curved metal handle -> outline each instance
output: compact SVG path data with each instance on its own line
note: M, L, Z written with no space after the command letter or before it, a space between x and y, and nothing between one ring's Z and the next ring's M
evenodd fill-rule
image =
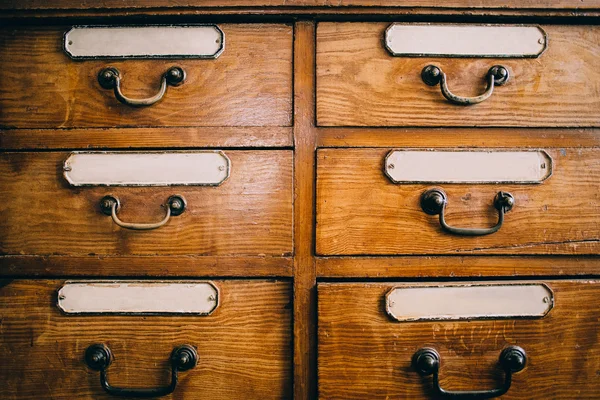
M490 228L460 228L449 226L445 220L444 214L447 203L447 197L444 191L438 188L434 188L424 192L421 197L421 206L424 212L430 215L439 215L440 224L443 230L456 235L469 236L479 236L488 235L497 232L501 227L504 221L504 214L511 210L515 204L515 199L510 193L501 191L497 194L494 200L494 206L498 211L498 221L496 225Z
M506 83L509 79L509 72L504 66L498 65L491 67L488 72L486 77L487 81L487 87L484 93L475 97L464 97L453 94L448 88L446 75L439 67L432 65L427 65L422 71L421 76L423 80L427 85L434 86L440 84L441 91L444 97L453 104L462 105L469 105L481 103L492 95L495 85L500 86Z
M108 393L114 396L126 397L147 398L164 396L173 392L176 388L178 381L178 371L185 371L193 368L196 366L198 358L196 350L190 345L182 345L175 348L172 352L170 358L172 372L171 377L171 382L168 386L156 388L142 389L118 388L109 384L107 378L107 370L112 362L112 353L106 344L94 344L87 348L85 354L85 360L89 368L100 372L100 382L103 389Z
M169 220L171 216L176 216L180 215L185 211L186 205L186 201L182 196L176 195L169 197L166 204L165 203L166 213L164 219L159 222L146 224L144 223L130 223L124 222L118 218L117 213L120 208L120 201L115 197L111 195L107 195L100 200L100 207L103 213L111 216L115 224L125 229L138 230L149 230L156 229L165 225Z
M121 90L121 79L119 70L113 67L107 67L100 71L98 75L98 81L101 86L106 89L113 89L116 98L122 103L134 107L140 107L153 105L163 98L167 89L167 85L176 86L180 85L184 82L186 74L184 70L180 67L175 66L166 71L163 75L161 81L161 85L158 93L150 98L142 99L132 99L124 95Z
M417 372L422 376L428 376L433 374L433 390L436 395L447 398L476 400L474 399L488 399L498 397L507 393L511 386L512 380L512 374L519 372L525 368L527 361L527 357L525 351L521 348L517 346L511 346L504 349L501 353L499 359L499 363L505 374L505 378L503 386L499 388L485 391L448 391L442 388L439 383L440 354L434 349L430 348L420 348L413 356L412 363Z

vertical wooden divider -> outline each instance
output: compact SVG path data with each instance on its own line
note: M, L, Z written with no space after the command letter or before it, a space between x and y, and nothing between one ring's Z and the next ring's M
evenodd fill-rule
M314 232L315 164L316 137L315 120L315 23L311 21L300 21L295 24L294 37L294 126L293 130L294 138L294 256L294 400L313 399L317 397L316 388L316 276L314 252Z

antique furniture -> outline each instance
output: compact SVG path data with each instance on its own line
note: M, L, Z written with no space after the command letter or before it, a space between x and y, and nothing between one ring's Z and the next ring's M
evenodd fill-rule
M0 399L155 397L178 399L347 399L436 398L579 399L600 396L600 88L600 0L523 1L325 0L136 1L0 0L0 350Z

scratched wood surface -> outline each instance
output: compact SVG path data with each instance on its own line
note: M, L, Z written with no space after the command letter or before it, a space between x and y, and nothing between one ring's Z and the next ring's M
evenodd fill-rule
M600 153L597 148L580 148L546 149L553 160L553 175L541 184L428 184L393 184L383 173L384 158L391 149L368 149L319 149L317 156L317 228L316 239L317 253L323 255L338 255L453 254L597 254L600 249L600 192L597 187L600 180ZM445 215L447 223L452 226L469 228L490 227L496 224L498 216L493 204L494 197L500 190L510 192L516 200L514 208L506 214L504 223L498 232L486 236L472 237L458 236L442 231L438 217L425 214L420 207L420 194L433 187L441 187L449 197Z
M299 7L324 6L328 7L337 6L386 6L409 7L437 7L441 8L460 7L487 8L522 8L577 9L600 8L600 3L596 0L588 0L584 2L577 0L505 0L501 1L487 0L450 0L443 3L432 0L327 0L231 0L226 3L222 0L193 0L179 1L175 4L168 0L152 0L148 1L132 0L103 0L89 4L74 0L0 0L0 9L61 9L106 8L126 8L176 7L237 7L241 6L264 7L295 6Z
M542 25L548 36L548 49L537 59L490 59L422 58L392 57L383 46L384 31L390 23L319 23L317 31L317 121L320 126L497 126L600 127L600 94L597 89L600 73L596 66L600 63L600 29L595 26ZM469 106L457 106L449 103L441 94L439 85L431 88L421 80L421 69L430 64L438 65L447 75L450 91L461 96L473 96L482 93L485 88L485 77L490 67L497 64L503 65L509 69L512 78L504 86L496 87L492 96L481 104Z
M220 291L220 306L209 316L190 317L132 316L77 316L63 315L56 306L56 293L64 281L28 280L0 280L0 346L3 356L0 366L0 398L5 399L114 399L100 388L99 373L88 368L83 358L86 348L93 343L104 343L112 350L114 359L108 370L108 380L112 385L124 387L148 388L168 385L170 378L169 356L175 346L189 344L197 348L199 360L195 368L179 374L180 379L174 394L164 399L202 398L208 399L291 399L292 379L291 328L291 286L288 282L264 281L213 281Z
M69 154L64 152L29 152L0 154L0 196L3 200L0 206L0 252L4 255L67 255L71 256L134 255L186 255L209 256L248 255L289 256L292 252L292 151L225 151L231 162L231 177L219 187L97 187L71 188L62 175L62 164ZM187 210L179 216L173 218L164 226L152 231L134 231L121 228L114 224L111 217L102 213L99 204L101 197L111 193L121 200L121 208L117 215L125 222L151 223L161 221L165 212L162 206L171 195L180 194L187 200Z
M63 35L70 27L13 27L0 30L0 68L3 72L0 88L0 127L9 128L141 127L190 126L286 126L291 125L292 49L292 26L282 24L219 24L225 35L225 50L216 60L109 60L73 61L62 51ZM134 98L145 98L157 93L162 74L173 65L181 66L186 72L186 81L178 87L169 87L163 101L151 106L140 108L127 106L117 101L112 90L102 89L97 80L98 72L108 66L116 67L122 73L122 89L125 95Z
M597 281L546 281L554 293L555 307L544 319L480 320L440 322L419 322L401 323L392 321L384 310L384 295L394 287L394 283L322 283L318 285L318 344L319 395L321 399L347 399L434 398L431 394L432 377L423 378L411 368L411 356L421 347L434 347L441 356L440 384L446 390L488 390L502 385L503 373L498 366L499 353L507 346L518 345L526 351L528 357L526 369L513 376L513 385L503 399L596 399L600 389L600 338L598 327L600 312L596 306L600 298L600 288Z

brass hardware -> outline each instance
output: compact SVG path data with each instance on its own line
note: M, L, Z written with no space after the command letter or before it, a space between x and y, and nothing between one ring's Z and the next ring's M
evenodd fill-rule
M115 224L125 229L138 230L149 230L156 229L165 225L169 220L171 216L180 216L185 210L187 205L185 200L182 196L176 195L170 196L165 205L166 213L164 219L159 222L146 224L142 223L129 223L121 221L116 214L120 208L120 201L115 197L111 195L107 195L100 200L100 208L103 213L111 216Z
M510 211L515 204L515 199L510 193L501 191L497 194L494 200L494 206L498 211L498 221L496 225L490 228L458 228L449 226L445 220L444 214L447 203L447 197L444 191L438 188L434 188L424 192L421 197L421 206L424 212L430 215L439 215L440 224L443 230L453 234L465 236L481 236L491 234L497 232L501 227L504 221L504 214Z
M509 79L509 71L504 66L498 65L491 67L488 72L486 77L487 81L487 87L483 94L473 97L464 97L453 94L448 87L446 74L439 67L432 65L427 65L422 71L421 76L423 81L430 86L434 86L440 84L441 91L444 97L453 104L462 105L470 105L480 103L489 98L492 94L495 86L503 86Z
M139 389L121 388L115 387L109 384L107 378L107 369L111 365L113 357L109 347L104 344L94 344L87 348L85 354L85 361L89 368L100 372L100 382L103 389L112 396L128 397L147 398L165 396L173 392L176 388L178 381L178 371L186 371L195 367L197 363L198 357L196 349L189 345L182 345L173 349L170 358L172 373L171 382L168 386L148 389Z
M98 75L98 81L101 87L105 89L113 89L116 98L122 103L130 106L137 107L149 106L155 104L163 98L167 89L167 85L174 86L179 86L184 82L186 75L184 70L179 66L172 67L164 73L161 79L161 85L158 93L150 98L140 99L132 99L124 95L121 90L121 78L119 70L113 67L107 67L100 71Z
M505 374L505 378L503 386L499 388L485 391L464 391L456 392L448 391L442 388L439 383L439 371L441 360L439 353L434 348L422 348L415 352L412 359L413 368L422 376L426 376L433 375L433 390L435 395L448 398L473 399L486 399L498 397L507 393L511 386L512 380L512 374L522 371L525 367L527 362L527 357L525 351L521 348L517 346L509 346L502 351L499 358L499 363Z

